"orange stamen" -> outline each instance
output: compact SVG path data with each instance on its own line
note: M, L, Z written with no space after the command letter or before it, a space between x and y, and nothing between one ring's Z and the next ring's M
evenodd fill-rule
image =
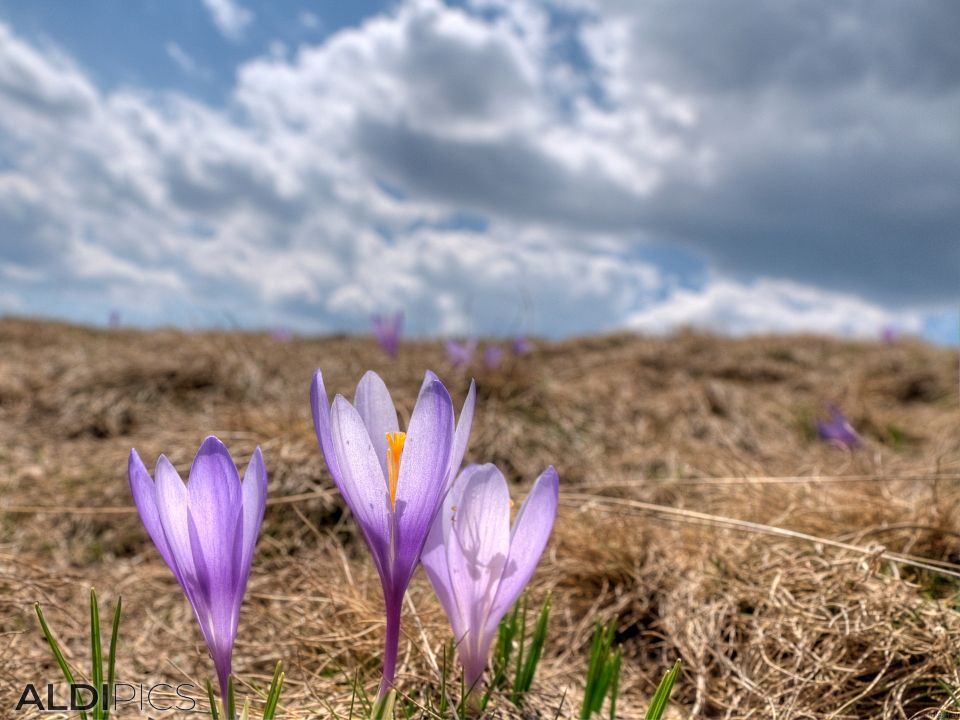
M387 454L388 481L391 509L395 509L397 485L399 474L400 462L405 442L405 432L397 432L395 433L386 433L386 437L388 445Z

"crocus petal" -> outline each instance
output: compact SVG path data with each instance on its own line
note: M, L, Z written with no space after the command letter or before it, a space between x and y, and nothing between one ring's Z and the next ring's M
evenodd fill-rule
M450 456L448 483L449 488L460 469L470 435L475 407L476 393L476 382L472 380L457 422L455 434ZM432 382L440 382L438 377L433 371L427 370L420 391L420 396Z
M462 616L454 595L447 556L447 546L453 522L454 514L465 484L458 479L449 490L435 519L421 554L421 563L451 625L456 643L460 643L468 629L466 619ZM471 471L472 466L463 472Z
M467 446L472 426L476 396L476 382L472 380L458 419L449 464L449 478L448 482L452 483L460 468Z
M329 471L336 483L340 485L340 474L336 456L332 446L330 420L330 405L323 381L322 374L318 368L315 373L311 385L311 402L315 431Z
M487 633L494 632L502 617L514 603L531 577L549 538L555 520L558 502L559 480L555 470L551 465L537 480L517 515L511 534L509 555L487 623Z
M241 515L241 484L239 474L227 449L217 438L210 436L204 440L192 464L187 485L190 513L196 523L199 542L199 547L213 576L210 581L234 591L237 586L240 573L238 548L234 542ZM193 548L195 561L197 548Z
M465 666L485 665L489 645L485 636L488 615L494 602L511 547L510 534L510 498L505 478L493 464L471 467L460 476L457 483L462 485L447 544L447 556L453 593L461 614L467 621L469 632L465 642L461 644L461 656Z
M169 549L174 562L174 573L190 599L190 585L195 576L195 572L188 525L188 514L189 502L187 489L176 470L164 455L160 455L156 467L155 476L158 512Z
M333 451L340 469L339 488L362 530L383 578L389 566L389 546L390 540L388 519L389 495L380 464L368 432L358 411L342 396L338 395L334 401L330 419Z
M240 579L239 592L242 597L249 574L255 547L264 515L267 496L267 475L260 447L257 446L246 469L242 485L242 557L240 563L241 574Z
M449 394L440 381L431 381L421 392L411 416L399 470L396 498L396 565L398 582L404 585L412 574L446 489L453 434L453 408Z
M387 433L394 433L399 431L398 419L396 410L388 389L382 379L375 372L367 371L358 384L355 395L354 404L367 429L381 465L385 483L387 476Z
M201 602L191 601L207 645L216 667L221 689L225 691L231 670L232 652L239 619L239 609L244 594L230 583L223 568L219 568L210 562L210 556L206 554L201 533L194 515L188 511L188 528L196 571L195 598ZM242 551L242 528L239 522L234 526L234 533L229 543L233 549L233 556L228 564L233 567L237 567Z
M161 556L176 576L177 572L175 560L164 533L157 506L156 489L154 482L136 451L132 448L128 462L128 474L132 495L142 521Z

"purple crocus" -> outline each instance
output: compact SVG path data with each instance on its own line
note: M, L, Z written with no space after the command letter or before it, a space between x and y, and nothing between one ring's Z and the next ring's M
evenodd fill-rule
M293 340L293 331L288 327L284 325L278 325L271 328L270 333L271 338L276 341L282 343L287 343Z
M451 339L446 341L445 346L448 362L454 368L464 368L470 365L477 345L476 340L471 338L461 343Z
M515 602L532 575L549 538L557 511L559 482L557 473L551 465L538 479L510 527L511 502L505 478L493 464L467 466L454 483L432 528L421 559L426 572L452 626L467 688L477 687L486 666L490 646L502 618Z
M433 372L427 372L405 433L400 431L397 413L387 387L375 372L366 372L357 386L353 405L340 394L329 404L321 372L317 369L310 391L315 430L329 471L359 525L380 576L386 612L386 635L380 698L392 687L396 668L402 600L420 558L422 548L452 478L459 469L470 433L476 392L472 382L458 421L454 428L454 409L449 393Z
M392 315L374 315L371 319L373 330L378 343L387 355L391 358L396 358L398 353L400 337L403 323L404 316L402 310Z
M524 356L530 352L530 343L524 336L517 336L512 340L511 349L515 356Z
M503 360L504 350L500 347L496 345L491 345L486 347L483 354L483 360L484 364L487 369L494 370L498 368Z
M232 653L242 603L266 503L267 477L260 448L254 451L242 481L227 449L215 436L204 440L191 466L188 483L184 484L173 465L161 454L157 462L154 482L135 449L131 450L128 466L130 487L142 521L159 552L176 577L193 609L217 672L222 697L225 701L232 664Z
M817 421L817 427L818 435L823 441L849 449L857 448L862 442L861 438L838 406L832 404L827 407L830 414L830 421Z

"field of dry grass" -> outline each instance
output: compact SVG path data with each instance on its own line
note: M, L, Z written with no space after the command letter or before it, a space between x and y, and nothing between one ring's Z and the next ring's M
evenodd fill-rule
M595 620L615 618L625 657L619 715L640 718L659 677L677 657L684 661L669 718L933 718L950 705L945 685L960 686L960 616L955 609L960 557L960 428L956 352L906 340L889 346L806 337L733 340L683 333L666 339L617 335L534 345L533 353L495 372L477 371L479 397L467 461L496 462L513 483L517 500L547 463L555 464L561 479L561 510L553 538L530 587L534 599L553 593L551 631L528 714L576 718L590 633ZM150 467L162 451L185 473L203 436L217 433L242 467L259 443L270 475L270 499L234 654L240 678L263 690L277 657L288 667L282 717L331 717L349 705L354 670L369 690L377 685L383 622L376 573L327 472L312 430L307 392L313 369L322 367L329 391L349 394L366 368L381 372L403 412L409 413L425 368L436 369L460 406L469 378L446 367L441 342L407 342L393 363L367 338L334 337L286 342L255 334L109 331L6 318L0 325L0 717L25 717L12 711L24 683L57 679L32 611L37 599L79 668L87 666L86 592L94 584L106 605L122 594L124 609L118 676L128 682L202 681L213 672L188 605L138 521L126 481L126 454L135 446ZM436 691L438 658L450 631L422 573L417 573L405 612L398 683L415 698ZM821 444L811 425L830 401L840 404L866 439L854 453ZM504 701L496 712L517 715Z

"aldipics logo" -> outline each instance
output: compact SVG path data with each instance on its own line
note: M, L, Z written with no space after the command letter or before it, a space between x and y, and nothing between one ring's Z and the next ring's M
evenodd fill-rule
M115 712L122 707L131 708L135 707L142 713L178 712L183 713L197 711L197 701L189 692L197 687L190 683L177 684L161 683L150 685L114 682L111 690L109 683L104 683L98 687L88 683L70 683L59 691L51 682L40 688L29 682L23 689L15 708L17 712L32 710L48 713L68 711L83 712L96 709Z

